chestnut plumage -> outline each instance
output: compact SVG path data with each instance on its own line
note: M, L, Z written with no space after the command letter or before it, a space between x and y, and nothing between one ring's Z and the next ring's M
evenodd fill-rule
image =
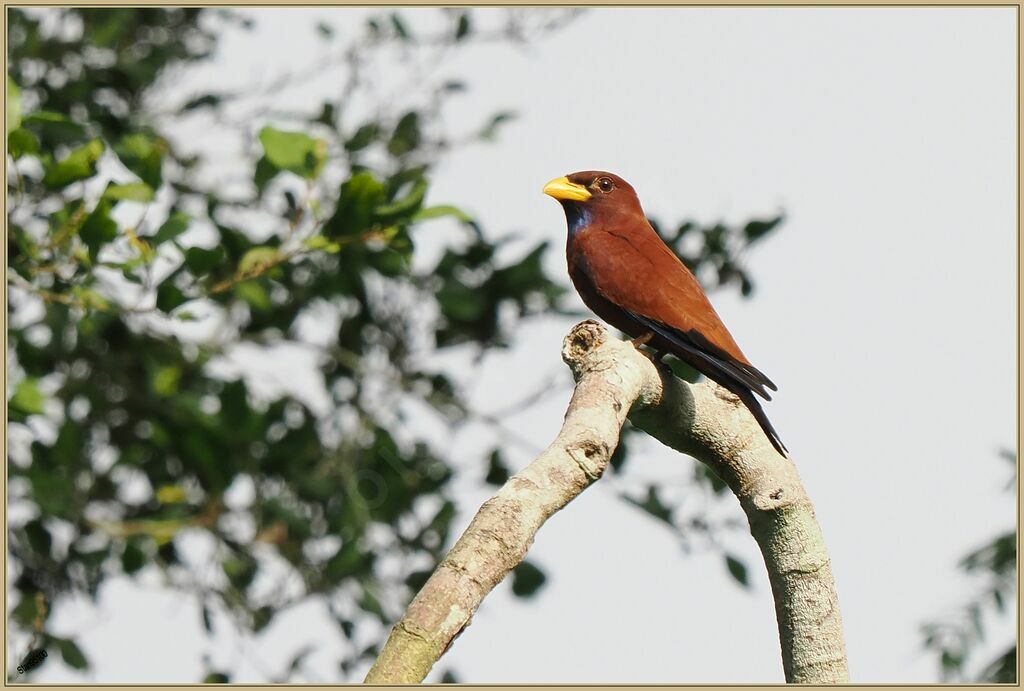
M581 171L548 182L543 191L562 203L568 224L567 257L569 276L584 302L603 320L660 352L672 354L738 396L749 409L777 451L788 458L788 452L754 395L770 400L767 389L778 390L773 382L750 363L722 322L693 274L661 239L646 218L634 189L617 175L601 171Z

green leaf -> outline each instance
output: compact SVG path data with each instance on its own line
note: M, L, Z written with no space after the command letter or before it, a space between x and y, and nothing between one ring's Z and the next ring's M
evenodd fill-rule
M275 610L270 606L262 606L253 613L253 632L260 632L270 624L275 614Z
M173 365L167 365L158 368L152 373L151 380L151 386L153 390L158 396L165 397L170 396L177 393L179 383L181 376L181 369Z
M468 37L471 31L471 25L469 12L462 12L459 16L454 38L457 43Z
M99 293L93 289L78 285L72 287L71 293L85 308L104 310L109 308L109 302Z
M489 122L483 127L477 137L482 140L491 141L495 139L500 126L516 118L516 113L509 111L502 111L493 115Z
M380 125L374 121L363 125L357 129L355 133L344 144L346 151L353 153L362 150L376 141L380 135Z
M157 291L156 307L163 312L168 313L187 301L188 299L181 290L171 280L165 280L159 287Z
M649 485L646 498L642 501L623 495L624 500L634 505L666 524L673 525L673 510L663 503L659 495L657 486Z
M222 568L232 585L239 590L245 590L254 579L258 568L258 565L252 557L245 553L228 558L222 564Z
M311 121L323 124L331 128L336 130L337 108L333 103L327 102L323 102L320 114L314 119Z
M114 184L109 184L104 192L103 196L108 199L115 201L126 201L149 202L154 198L154 191L150 186L145 183Z
M465 322L470 322L479 318L487 308L487 298L481 291L467 286L461 282L453 279L446 282L436 296L443 315L450 320Z
M353 175L341 185L337 205L334 213L324 226L324 235L328 237L349 236L363 233L371 227L375 211L385 199L385 187L370 172L362 171Z
M417 112L411 110L400 119L388 143L388 150L393 156L400 157L414 150L420 145L421 137L419 126L419 116Z
M974 681L991 684L995 683L1012 684L1017 684L1017 645L1014 643L986 665L984 669L975 677Z
M384 276L391 277L395 277L406 274L409 268L408 255L400 251L387 247L382 250L374 252L370 255L370 265L379 273Z
M317 250L322 250L328 253L336 253L340 251L341 247L339 244L322 235L314 235L303 242L304 246L310 249Z
M406 577L405 582L406 586L410 588L415 593L420 591L427 581L432 573L432 570L422 570L412 572Z
M29 131L23 128L18 128L10 131L7 136L8 146L8 153L16 160L25 155L35 154L39 152L39 142L35 135Z
M278 258L279 253L277 248L265 246L259 246L248 250L242 257L237 268L241 273L246 273L262 265L272 264Z
M709 486L715 494L721 495L728 489L728 485L713 471L709 467L702 463L698 463L694 465L694 476L696 481Z
M130 539L126 544L121 557L122 568L126 574L130 575L137 572L145 566L147 559L146 554L139 545L140 539Z
M989 543L965 556L958 565L968 572L990 572L997 575L1005 575L1012 576L1015 569L1017 553L1016 548L1016 533L1012 531L995 538Z
M188 101L180 108L179 112L183 113L204 108L215 108L233 97L218 93L207 93L194 97Z
M419 179L404 197L388 204L379 206L375 211L375 219L385 223L396 223L404 217L409 217L421 206L429 184L425 179Z
M59 162L48 165L43 180L44 184L51 189L61 189L75 182L92 177L97 171L97 163L105 149L103 142L99 139L94 139L86 144L73 150L68 156Z
M763 237L769 233L779 225L784 220L784 216L780 216L766 221L757 220L753 220L747 223L743 230L743 234L747 238L748 242L753 242Z
M939 658L942 666L947 673L951 673L960 669L963 664L963 656L960 654L950 650L944 650Z
M998 612L1003 612L1005 609L1005 603L1004 596L1001 590L998 587L991 590L991 596L995 607Z
M327 145L323 139L316 139L300 132L288 132L274 129L268 126L260 130L259 137L265 153L266 160L277 169L292 172L306 179L316 179L326 159Z
M324 573L333 583L349 577L357 573L369 564L368 556L359 548L358 541L353 538L343 543L334 554L329 558L324 567Z
M241 282L234 286L233 291L236 295L255 309L261 311L267 311L271 309L272 305L271 301L264 287L259 282L252 280Z
M230 683L230 677L228 674L221 672L209 672L203 679L202 683L207 684L226 684Z
M738 559L732 556L727 554L725 560L728 571L733 578L743 587L749 587L748 574L746 566Z
M189 247L185 252L185 264L193 275L197 277L205 276L209 273L223 261L225 257L225 253L222 247L217 246L211 249L196 247Z
M38 616L43 613L36 608L36 598L29 594L23 594L18 603L11 612L11 618L26 627L31 627ZM45 611L49 614L49 608Z
M430 527L442 534L446 534L450 527L452 521L456 514L456 508L454 503L450 501L445 501L430 522Z
M408 41L411 40L411 35L398 13L392 13L390 16L390 20L397 36L404 41Z
M86 136L85 128L64 115L58 113L46 111L36 111L22 118L22 127L32 131L39 139L46 150L51 150L56 146L62 144L72 144L83 140Z
M30 545L35 553L40 556L48 558L51 552L52 540L50 533L39 519L33 519L24 525L24 529Z
M52 448L55 455L60 458L68 459L73 458L82 453L84 446L83 442L84 432L82 426L73 420L67 419L62 425Z
M384 623L388 622L389 618L385 612L382 605L376 595L368 587L364 585L361 597L358 602L358 606L364 611L376 615L379 620Z
M74 487L71 480L65 472L55 472L51 469L33 465L30 469L29 477L32 488L32 495L44 513L49 513L59 517L64 517L70 509L70 504L74 490Z
M489 458L488 471L484 481L492 485L499 486L504 484L509 479L510 474L500 449L494 449Z
M79 670L86 669L89 665L88 661L78 646L72 641L68 639L59 639L59 648L64 662L73 668Z
M173 211L150 240L151 245L156 246L169 240L172 240L183 233L188 229L191 218L189 215L180 211Z
M88 247L90 259L94 262L101 249L116 238L118 234L118 227L116 223L110 216L112 205L110 200L101 198L94 209L86 218L79 231L79 235Z
M421 209L414 214L411 219L412 222L419 222L444 217L452 217L462 222L469 223L473 221L473 218L459 208L449 205L439 205Z
M257 162L254 172L253 178L258 194L262 196L268 184L280 171L268 160L266 156L262 156Z
M21 381L9 401L10 408L26 415L37 414L42 414L44 411L44 406L46 398L38 388L39 379L30 377Z
M165 154L168 150L167 142L160 138L156 138L140 133L124 136L114 147L114 151L125 166L151 188L156 189L160 187L162 180L162 162Z
M533 596L537 591L546 581L546 575L538 568L528 561L523 561L513 570L512 589L513 594L522 598Z
M175 484L167 484L159 487L154 494L155 498L162 504L171 504L184 503L189 499L186 491L182 486ZM174 368L176 372L175 377L175 391L177 388L177 381L180 370Z
M303 664L305 660L310 654L314 652L315 648L307 645L301 648L292 658L288 666L288 670L291 672L297 671Z
M19 87L8 73L7 78L6 113L6 134L8 135L20 126L21 120L21 92Z
M549 244L545 241L540 243L518 262L504 267L496 271L492 280L501 288L502 293L506 293L511 297L522 297L546 282L546 276L542 264L543 256Z

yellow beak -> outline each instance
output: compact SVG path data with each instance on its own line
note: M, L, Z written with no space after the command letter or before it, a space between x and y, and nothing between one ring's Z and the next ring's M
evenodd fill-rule
M563 176L550 181L543 187L543 192L557 200L585 201L590 199L592 195L585 187L579 184L571 182L568 178Z

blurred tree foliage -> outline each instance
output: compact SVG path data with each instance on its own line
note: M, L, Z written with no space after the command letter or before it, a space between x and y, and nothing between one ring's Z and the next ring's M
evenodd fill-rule
M1002 652L979 668L972 671L979 649L986 641L986 616L1005 615L1013 611L1017 580L1017 536L1015 528L998 535L991 541L966 555L959 563L959 568L981 584L978 592L946 617L925 624L922 628L925 647L938 655L942 679L947 682L1017 683L1017 645L1014 641ZM1015 473L1006 486L1006 491L1015 492L1017 457L1012 451L1003 451L1000 456L1012 465Z
M426 365L433 355L462 345L483 352L512 344L516 321L560 309L564 281L543 271L544 242L509 261L497 259L502 244L456 206L424 204L434 170L453 148L492 139L513 114L501 110L472 132L448 135L441 108L468 85L428 75L418 81L418 98L385 98L365 75L371 63L397 49L410 69L481 41L526 41L556 30L577 14L574 10L508 10L501 27L481 29L471 10L439 10L441 29L418 36L397 11L374 15L347 39L320 24L317 39L338 47L336 59L288 77L291 84L331 68L341 76L338 94L305 114L236 110L257 92L272 94L276 85L192 94L175 106L160 105L176 75L211 56L223 31L246 29L250 19L223 9L11 9L7 87L9 348L8 359L10 553L13 577L11 625L79 670L90 665L75 639L58 637L48 626L55 605L73 593L95 597L107 577L152 570L191 599L207 632L226 614L243 630L261 632L285 609L318 595L350 644L340 655L341 675L375 654L381 626L389 626L443 554L455 512L449 485L453 468L409 419L412 411L451 432L474 416L449 374ZM776 217L734 228L686 223L666 236L707 283L753 290L738 255L779 225ZM224 364L243 346L284 359L294 346L314 357L327 404L322 411L290 394L258 395L249 378L224 374ZM181 123L224 129L247 142L238 164L242 185L207 174L217 156L191 150L168 132ZM417 269L418 230L429 223L452 230L433 239L438 258ZM543 571L524 563L513 579L514 594L529 597L545 582ZM670 524L673 516L652 487L638 506ZM267 674L279 682L299 674L309 648L296 651L291 666ZM494 451L486 474L492 483L508 476L499 451ZM210 668L208 681L228 681L227 671ZM729 572L743 582L746 570L729 562Z

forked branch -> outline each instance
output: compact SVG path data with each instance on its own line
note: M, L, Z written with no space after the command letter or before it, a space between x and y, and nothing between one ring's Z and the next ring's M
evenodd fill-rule
M522 560L544 522L601 477L616 447L625 417L660 441L709 465L732 488L748 518L752 533L763 554L775 600L785 678L792 683L835 683L849 680L840 614L830 563L813 509L792 462L778 455L744 406L730 393L711 382L692 385L657 367L631 344L609 337L605 327L589 320L575 326L563 342L562 356L578 381L561 430L550 446L482 505L472 522L408 607L364 681L368 683L413 683L421 681L469 622L485 596Z

